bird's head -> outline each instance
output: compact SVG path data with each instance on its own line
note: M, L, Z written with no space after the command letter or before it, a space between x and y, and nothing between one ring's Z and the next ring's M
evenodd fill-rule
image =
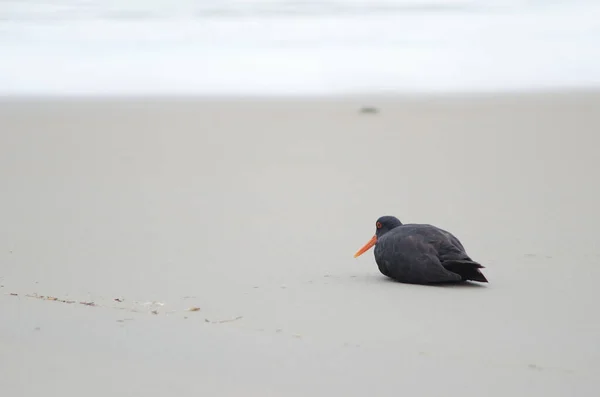
M376 220L376 232L374 236L354 255L355 258L361 255L372 247L377 243L378 238L381 238L384 234L397 227L402 225L400 220L393 216L383 216Z

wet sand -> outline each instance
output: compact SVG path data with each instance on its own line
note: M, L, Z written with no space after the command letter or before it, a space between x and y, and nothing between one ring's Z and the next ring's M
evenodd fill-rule
M600 93L547 93L527 95L429 98L255 99L54 100L3 100L0 104L0 365L0 386L7 395L120 396L234 396L379 395L596 396L600 387L600 316L597 311L600 252L596 247L599 206ZM456 233L474 259L485 265L489 284L439 287L405 285L389 281L377 271L372 251L355 260L352 256L372 235L377 216L393 214L405 222L432 223ZM376 107L376 112L360 112L363 106Z

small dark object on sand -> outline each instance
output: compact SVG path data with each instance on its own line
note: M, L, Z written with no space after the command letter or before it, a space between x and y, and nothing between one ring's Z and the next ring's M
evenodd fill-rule
M360 109L360 113L367 114L377 114L379 111L379 109L375 107L369 106L364 106Z
M376 234L353 257L358 257L375 245L374 256L379 269L382 274L403 283L418 284L434 284L463 282L469 280L487 283L487 280L480 270L485 267L472 260L467 254L463 246L457 238L449 232L428 224L403 224L394 216L382 216L376 222Z

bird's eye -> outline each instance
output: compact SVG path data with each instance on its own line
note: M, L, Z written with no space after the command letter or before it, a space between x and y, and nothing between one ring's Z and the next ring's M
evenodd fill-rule
M376 228L379 229L382 227L382 224L379 222L376 223Z

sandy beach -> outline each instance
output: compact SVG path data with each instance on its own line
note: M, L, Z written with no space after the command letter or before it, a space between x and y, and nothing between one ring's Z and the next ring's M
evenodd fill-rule
M0 387L6 396L301 396L435 396L596 396L600 391L600 291L600 251L597 247L599 211L600 92L537 93L533 94L421 97L122 99L4 99L0 100ZM352 255L374 234L376 217L393 214L406 223L431 223L453 232L483 269L490 283L439 288L390 282L377 270L372 251L355 260Z

